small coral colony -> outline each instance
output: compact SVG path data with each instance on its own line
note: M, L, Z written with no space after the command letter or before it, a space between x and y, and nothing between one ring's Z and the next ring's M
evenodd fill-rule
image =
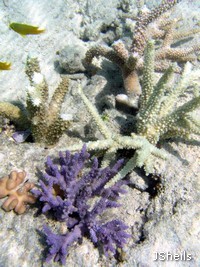
M2 206L5 211L13 210L19 214L25 213L26 205L39 201L42 206L42 213L46 214L51 213L55 220L66 224L66 232L61 234L55 234L45 225L43 229L49 249L46 261L53 259L64 264L70 247L85 235L96 245L101 246L106 256L110 253L116 254L118 248L122 248L131 236L126 232L127 226L119 219L104 222L100 217L105 210L119 206L118 200L121 194L127 193L123 187L128 184L127 179L123 179L136 167L143 167L147 175L155 172L155 159L166 160L167 154L163 149L159 149L157 145L159 141L175 137L187 139L200 134L200 121L195 112L200 107L200 97L195 79L199 76L199 70L192 70L192 61L196 60L196 54L200 49L200 45L196 43L187 47L173 46L174 43L198 33L199 29L194 28L187 31L178 31L177 26L179 19L170 17L171 9L180 1L172 0L166 0L161 4L151 11L144 7L139 10L132 41L132 45L128 48L120 39L110 47L96 45L87 51L84 61L85 65L91 64L94 57L103 57L118 65L121 69L124 85L125 93L116 96L116 100L137 110L135 118L135 131L126 136L121 134L113 133L99 114L96 108L88 99L80 85L77 89L78 93L102 135L102 139L95 141L90 141L85 144L80 143L69 148L64 154L60 152L58 165L54 163L48 156L46 163L46 170L39 182L38 188L33 190L34 184L25 181L26 173L14 171L0 180L0 198L7 197ZM34 141L44 146L55 145L70 124L70 119L63 118L60 113L62 104L69 87L69 81L67 75L63 76L50 101L47 83L40 70L39 61L35 58L27 58L26 73L30 81L30 86L27 91L26 110L22 110L17 106L8 102L0 102L0 115L10 120L15 126L17 130L12 136L18 143L21 137L23 142L27 135L31 135ZM11 23L10 28L22 35L43 33L44 29L29 25L17 23ZM134 151L132 157L119 160L111 167L111 159L115 158L118 149ZM193 97L187 102L178 106L179 98L189 86L193 88ZM94 158L91 163L89 151L99 152L99 150L103 151L104 155L102 160ZM8 62L0 62L0 70L9 70L12 64ZM179 76L178 80L173 86L171 82L176 72ZM156 72L164 72L159 80L155 83ZM91 199L97 197L96 203L92 204ZM77 151L81 151L74 154L68 151ZM91 167L87 169L90 161Z

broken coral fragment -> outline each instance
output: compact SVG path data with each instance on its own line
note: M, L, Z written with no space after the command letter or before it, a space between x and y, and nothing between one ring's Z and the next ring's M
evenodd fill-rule
M26 204L28 203L32 204L36 202L36 197L30 193L30 191L34 186L34 184L29 182L24 182L26 176L26 172L24 171L19 172L15 171L12 171L9 176L6 176L1 179L0 180L0 198L8 197L4 202L2 206L2 208L6 211L14 210L17 214L21 214L25 212L26 210Z
M29 130L22 131L18 131L14 132L12 136L13 140L17 143L21 143L25 141L29 136L31 133L32 132L28 129Z

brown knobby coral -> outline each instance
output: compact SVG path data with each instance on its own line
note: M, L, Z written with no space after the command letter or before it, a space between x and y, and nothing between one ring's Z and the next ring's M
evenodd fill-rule
M177 41L191 36L200 31L199 28L190 29L186 31L177 31L177 25L181 18L170 18L170 12L175 4L176 4L182 0L165 0L157 7L152 10L149 10L145 7L140 10L136 19L137 20L134 31L131 47L127 48L125 44L120 40L114 43L111 48L104 46L95 46L90 48L86 54L85 61L86 64L90 64L94 57L102 56L118 65L121 69L124 83L124 87L127 95L121 94L116 97L116 100L132 107L138 107L138 100L141 93L141 88L139 80L139 71L143 70L144 62L144 51L148 40L158 40L160 44L156 47L155 58L155 70L163 72L174 62L180 63L194 60L196 59L195 52L200 50L200 44L192 44L188 47L173 47L172 45ZM173 71L180 73L183 70L177 64Z
M26 172L24 171L16 172L18 171L12 171L9 176L6 176L1 179L0 180L0 198L8 197L4 202L1 207L6 211L14 210L17 214L21 214L25 212L26 210L26 204L28 203L32 204L36 202L36 197L31 194L30 191L35 185L34 184L29 182L25 182Z

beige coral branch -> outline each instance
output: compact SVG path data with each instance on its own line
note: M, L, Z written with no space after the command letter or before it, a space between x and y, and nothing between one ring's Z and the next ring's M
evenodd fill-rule
M99 46L91 47L86 54L85 61L86 65L91 64L94 57L102 56L116 64L120 67L122 74L126 94L120 94L115 97L117 101L134 108L138 108L138 99L142 92L139 77L140 71L143 71L144 67L144 52L146 45L149 40L158 40L155 53L155 70L161 72L166 71L174 62L181 63L189 61L193 61L197 58L195 52L200 50L199 44L191 45L187 47L176 45L176 48L173 45L175 41L185 38L200 32L200 30L195 28L180 32L177 25L182 18L170 18L172 9L180 0L165 0L151 11L145 7L141 8L136 19L137 20L134 31L131 47L128 48L121 40L115 41L111 48L103 46ZM183 67L176 65L174 68L174 72L181 73Z
M26 176L26 172L24 171L20 172L14 171L12 171L9 176L7 176L3 177L0 181L0 198L8 197L4 202L2 206L2 208L6 211L14 210L17 214L21 214L25 212L26 210L26 204L32 204L36 202L36 197L31 194L30 191L35 185L32 183L28 182L24 182Z
M176 0L174 1L165 1L160 5L151 11L144 9L141 11L137 19L137 21L135 29L134 36L131 49L132 52L136 52L141 56L143 55L144 51L147 41L149 38L148 25L153 22L157 19L161 17L164 13L172 8L177 2ZM153 32L153 35L155 35L155 32Z
M9 119L16 123L19 126L23 126L25 124L29 124L27 118L20 108L10 103L6 102L0 102L0 115Z

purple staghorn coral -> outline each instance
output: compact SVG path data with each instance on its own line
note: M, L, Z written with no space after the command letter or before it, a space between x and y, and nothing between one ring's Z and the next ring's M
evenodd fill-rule
M60 168L52 162L48 156L46 164L47 167L44 176L44 180L39 182L41 190L34 190L35 195L39 197L39 201L43 203L42 213L51 212L57 221L65 222L68 230L65 234L55 234L46 226L44 226L44 232L46 236L49 247L49 253L46 260L48 261L54 258L54 261L59 261L64 264L70 246L84 236L88 236L95 245L101 244L107 257L109 251L116 255L116 248L122 248L126 241L130 236L125 230L128 228L123 222L117 219L103 223L99 216L107 209L121 206L117 201L121 194L127 192L121 187L128 182L122 181L118 182L109 188L104 188L105 184L117 173L122 164L123 160L119 160L112 168L108 167L103 169L99 168L97 158L94 158L91 169L85 172L82 170L87 166L90 155L86 150L86 146L83 146L82 150L72 156L68 150L64 155L60 152L59 157ZM96 201L92 206L91 199L97 197Z

